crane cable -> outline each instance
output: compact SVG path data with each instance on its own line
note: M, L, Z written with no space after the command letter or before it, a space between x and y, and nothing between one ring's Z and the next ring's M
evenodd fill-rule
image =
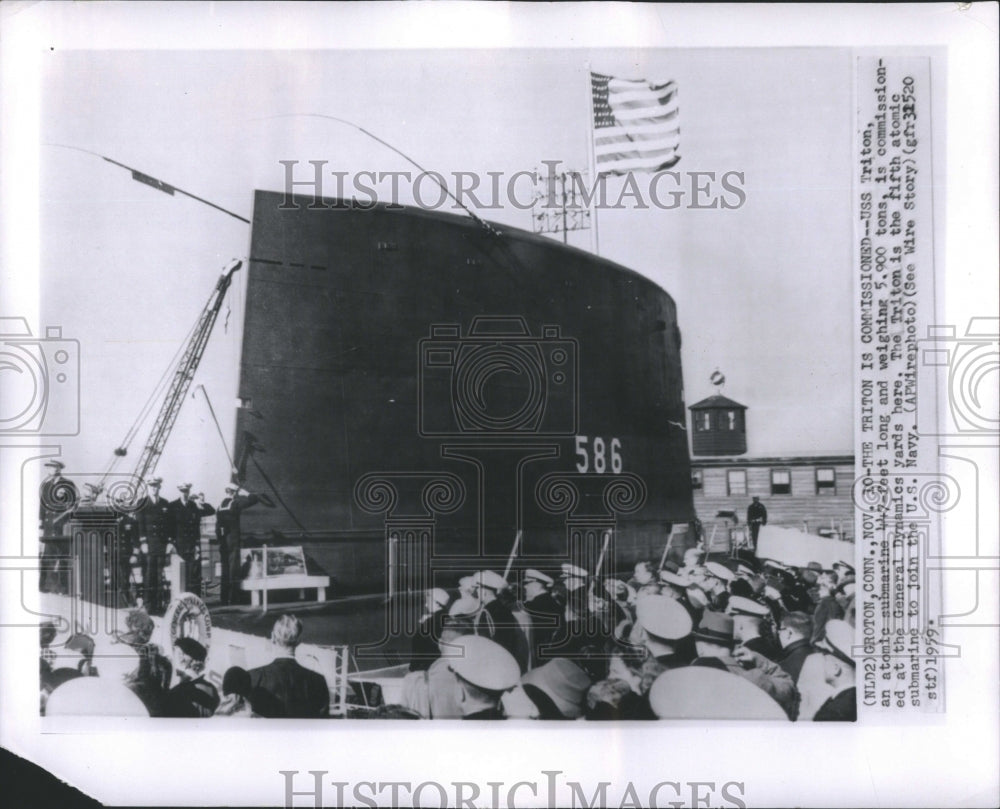
M160 377L151 393L114 453L101 481L102 485L106 478L112 474L122 458L127 455L127 451L142 425L147 418L155 403L159 399L171 378L175 375L182 355L201 321L202 311L182 341Z
M229 461L231 470L235 470L235 463L226 443L223 433L207 391L203 384L199 384L192 393L192 399L199 388L202 391L205 401L208 406L210 414L215 426L227 458Z

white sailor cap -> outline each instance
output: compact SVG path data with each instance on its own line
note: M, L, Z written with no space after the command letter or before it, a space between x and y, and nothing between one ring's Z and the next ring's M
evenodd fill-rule
M476 614L482 605L478 600L470 596L462 596L450 605L448 614L453 617L470 617Z
M779 704L762 689L749 680L736 674L708 667L694 666L667 670L654 681L649 693L650 706L659 719L737 719L788 720L787 716Z
M780 601L782 596L779 590L772 585L768 584L769 585L765 585L763 592L766 597L772 600L776 601Z
M667 641L674 641L682 639L691 633L692 625L690 614L679 602L672 598L656 594L641 594L636 601L636 621L649 634Z
M841 568L848 573L853 574L855 573L855 569L852 565L845 561L839 560L832 565L832 569L835 571L839 568Z
M854 629L846 621L835 619L827 622L824 628L824 637L817 643L816 647L835 656L852 667L856 667L856 660L851 657L851 653L854 636Z
M507 581L495 571L485 570L479 572L476 576L480 587L486 588L498 593L506 589L509 585Z
M239 492L239 487L235 484L228 484L225 488L225 492L230 494Z
M102 676L94 677L79 677L68 681L60 685L53 691L46 704L46 716L104 716L127 717L146 717L150 714L140 699L123 683L104 677L102 671Z
M553 578L535 569L527 569L523 574L523 582L534 581L547 585L551 585L555 582Z
M162 477L152 477L147 480L147 485L151 487L159 487L162 485L163 481Z
M521 680L520 668L515 658L500 644L481 636L471 635L459 638L453 641L454 648L449 651L449 666L455 674L477 687L487 691L502 692L514 687Z
M769 615L770 611L768 607L753 600L742 596L731 596L728 601L727 610L730 614L739 615L745 615L755 617L765 617Z
M706 608L709 602L707 594L697 585L691 584L686 588L685 593L689 603L696 609L702 609Z
M478 586L478 581L476 575L466 575L468 576L461 577L458 582L458 588L461 590L470 590Z
M707 574L728 583L735 580L736 576L729 568L724 565L717 562L708 562L704 565Z
M61 470L66 467L63 462L53 459L51 459L44 464L45 467L49 467L55 470Z
M193 483L184 483L177 486L178 490L185 492L189 492L192 488Z
M563 563L561 566L561 578L566 579L575 578L584 579L588 578L589 574L585 569L568 563Z

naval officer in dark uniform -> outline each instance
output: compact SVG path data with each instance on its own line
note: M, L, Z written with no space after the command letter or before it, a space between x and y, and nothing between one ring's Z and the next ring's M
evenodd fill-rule
M170 504L165 498L159 497L163 478L155 477L147 481L149 495L145 504L136 514L141 552L145 557L145 565L143 574L144 604L150 614L162 614L162 573L165 565L167 545L171 542L174 532L174 522Z
M529 569L524 572L522 582L522 603L526 612L532 617L532 661L539 666L550 655L544 654L541 650L552 643L554 638L562 635L562 630L565 619L565 605L559 602L552 593L550 589L555 583L553 578L535 569Z
M756 551L758 537L761 526L767 524L767 511L764 505L760 501L759 496L753 496L751 505L747 509L746 517L747 523L750 529L752 546L751 550Z
M40 590L48 592L68 593L68 561L71 539L65 535L65 521L80 500L79 490L73 482L62 476L63 463L54 459L47 462L44 466L51 470L39 487L39 516L41 539Z
M225 488L226 495L221 502L216 514L215 534L219 545L222 572L221 579L221 604L226 605L236 602L241 575L241 530L240 521L242 511L260 502L270 505L259 496L249 493L233 484Z
M176 550L186 564L185 581L185 590L200 596L202 579L201 534L201 518L214 514L216 509L204 502L204 496L190 497L192 483L185 483L177 487L182 495L170 504L174 522L174 535Z

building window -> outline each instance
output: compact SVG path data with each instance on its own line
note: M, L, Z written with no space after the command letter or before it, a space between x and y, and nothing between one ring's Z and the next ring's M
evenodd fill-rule
M747 492L747 481L746 470L740 469L727 470L727 492L729 496L745 496Z
M732 431L736 429L736 415L735 411L728 411L727 415L728 421L728 430Z
M711 414L707 411L705 412L697 413L694 418L696 430L700 432L710 430L711 428Z
M787 494L791 494L791 478L790 471L786 469L771 469L771 495Z
M701 490L703 487L703 470L697 469L693 469L691 472L691 481L693 490Z
M836 495L836 480L834 468L816 468L816 495Z

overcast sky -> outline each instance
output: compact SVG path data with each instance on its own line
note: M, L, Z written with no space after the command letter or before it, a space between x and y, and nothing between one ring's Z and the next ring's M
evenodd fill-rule
M726 376L725 394L748 406L749 453L758 455L851 450L851 63L846 50L747 50L298 52L56 51L48 54L42 90L41 140L100 152L250 218L254 188L281 190L285 172L278 160L327 160L329 171L413 171L413 166L383 146L340 123L286 114L317 113L350 119L393 144L425 167L444 173L530 170L548 159L585 169L588 161L588 68L616 76L678 83L682 156L674 171L743 172L746 203L738 210L606 210L599 213L600 253L657 281L677 302L688 405L714 392L708 377L718 367ZM70 469L102 470L198 315L227 260L248 255L250 226L183 197L171 197L131 180L128 173L85 153L48 146L41 151L41 322L81 341L82 435L63 444ZM185 477L218 501L228 464L201 393L188 399L159 468L169 488ZM203 383L232 443L244 274L225 305L192 390ZM530 213L509 206L480 213L501 223L531 229ZM130 452L130 468L148 431L148 423ZM590 234L573 234L575 244L590 250ZM616 197L623 180L610 180L609 192ZM412 201L404 185L399 201Z

